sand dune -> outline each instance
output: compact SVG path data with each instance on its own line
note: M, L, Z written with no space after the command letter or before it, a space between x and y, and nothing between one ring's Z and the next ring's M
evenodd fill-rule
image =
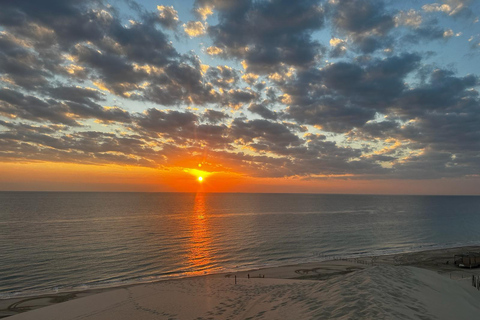
M236 285L233 277L210 276L168 281L113 290L20 314L9 318L13 320L30 319L40 320L71 319L215 319L455 319L475 319L480 313L480 293L467 281L452 280L433 271L405 266L378 265L321 281L315 280L298 280L263 278L238 278Z

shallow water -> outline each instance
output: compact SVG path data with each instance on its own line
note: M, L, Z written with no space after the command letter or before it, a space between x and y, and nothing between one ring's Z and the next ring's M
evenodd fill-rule
M432 248L479 244L478 227L480 223L480 197L464 196L388 196L289 194L202 194L174 193L67 193L45 192L0 192L0 297L5 298L14 296L149 281L166 278L245 269L269 265L278 265L321 260L333 255L372 254L383 254Z

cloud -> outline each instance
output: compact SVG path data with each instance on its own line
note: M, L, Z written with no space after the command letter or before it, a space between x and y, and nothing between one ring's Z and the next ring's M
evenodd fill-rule
M440 27L436 25L436 21L419 27L415 29L410 33L404 36L403 40L409 43L417 44L423 41L446 40L455 35L453 30Z
M397 27L402 26L408 26L413 28L417 28L421 25L423 21L422 17L420 13L412 9L408 10L410 11L401 11L396 14L394 18L395 24Z
M78 126L80 124L75 120L68 116L69 108L65 105L53 100L47 102L36 97L23 94L19 92L5 88L0 89L0 114L8 118L21 118L39 122L42 121L47 121L74 126Z
M50 94L53 98L60 99L68 100L79 103L86 104L90 104L94 101L99 101L104 100L103 94L99 91L94 89L89 88L73 87L57 87L49 89Z
M207 4L208 5L202 6L204 7L199 7L195 9L195 13L203 20L207 20L208 16L212 15L213 13L213 8L212 6Z
M15 85L31 90L48 84L49 80L52 76L50 70L44 70L44 64L39 57L30 50L28 42L16 37L11 32L2 32L0 35L0 69L6 80Z
M216 66L218 67L213 67L208 70L205 75L205 79L206 79L214 85L221 88L225 89L229 89L235 87L240 78L236 70L228 66Z
M463 77L455 77L451 71L436 69L431 73L429 82L422 86L405 91L403 95L398 99L401 106L399 113L413 117L432 111L447 112L457 109L461 106L472 106L478 98L478 92L470 89L478 85L479 81L478 76L470 75Z
M403 92L406 88L404 78L417 67L421 57L415 54L405 54L401 56L395 56L381 60L374 60L365 64L341 62L331 64L322 70L299 73L296 78L284 85L283 90L292 98L286 114L299 123L319 126L325 130L339 133L346 132L355 127L361 127L368 121L374 119L377 112L385 112Z
M217 124L228 117L220 112L211 110L206 112L205 118L216 124L204 124L200 123L201 117L191 112L166 111L155 109L149 109L141 115L136 115L134 123L129 129L137 132L143 136L147 136L153 139L161 139L156 141L162 145L167 141L173 142L178 146L190 147L202 143L213 149L222 148L226 148L230 140L227 136L227 127L223 124Z
M158 15L158 20L165 28L170 29L176 29L179 23L178 13L174 8L173 6L169 6L157 5Z
M333 25L337 32L352 38L353 43L362 53L371 53L381 48L383 48L389 43L388 34L395 24L393 16L386 12L383 1L361 0L338 0L333 8Z
M172 111L168 112L156 109L148 109L144 115L138 117L136 122L138 126L148 131L159 133L166 133L173 134L186 129L193 126L197 120L197 116L193 113L187 112Z
M214 110L209 109L204 112L203 117L208 121L212 123L217 123L229 118L230 118L228 115L222 112Z
M254 91L250 90L234 89L229 89L231 90L227 91L223 98L223 103L225 106L229 106L231 108L237 109L257 99L258 95Z
M256 84L254 83L259 79L259 75L252 73L245 73L241 78L247 83L250 85Z
M188 36L193 37L197 37L206 34L206 24L205 24L200 21L190 21L183 25L184 31Z
M346 41L338 38L333 37L333 38L330 39L329 43L332 48L330 52L330 56L333 57L339 57L344 56L347 50L347 45Z
M275 149L279 147L298 146L301 142L300 138L289 130L285 125L278 123L265 120L255 120L245 121L237 118L233 120L231 128L231 135L234 140L240 139L244 144L249 144L255 149L259 149L265 151L271 149Z
M54 126L33 126L20 123L16 124L0 122L0 125L7 127L8 131L0 132L0 140L4 147L0 153L0 157L4 159L29 160L34 160L91 164L114 163L128 165L136 165L150 167L157 167L160 163L151 160L155 154L155 150L149 147L144 140L134 136L120 137L114 134L90 131L67 134L62 127Z
M161 105L177 105L181 103L193 103L197 105L201 105L208 103L219 102L221 98L216 90L215 92L212 84L204 81L201 66L196 60L193 65L184 59L185 63L171 64L164 68L163 73L157 77L150 78L151 84L142 90L142 94L141 98L151 101Z
M218 55L224 52L223 51L221 48L220 48L213 46L211 46L207 48L207 53L210 55Z
M207 6L214 7L219 16L219 23L208 27L208 32L214 43L215 47L222 49L229 57L244 60L249 72L262 73L267 73L277 69L281 63L297 66L307 66L313 63L317 55L321 53L322 46L311 38L310 33L323 27L324 11L317 1L308 0L296 1L277 0L265 2L240 1L236 2L206 1L196 1L197 7L203 7Z
M274 112L262 104L251 104L248 108L248 109L250 112L255 113L261 116L266 119L273 120L277 120L278 116L278 114Z
M441 12L447 14L451 16L458 16L462 15L465 16L469 16L473 13L469 7L470 0L444 0L443 3L437 3L427 4L421 7L426 12Z
M401 121L388 121L368 123L355 134L366 134L367 136L381 138L390 137L408 142L410 150L418 150L417 152L411 151L411 155L399 160L394 167L396 177L411 178L426 178L460 176L464 175L480 165L478 157L480 131L478 127L480 120L480 113L477 107L479 103L479 93L472 89L478 85L479 79L475 76L456 77L452 72L438 69L431 73L427 82L416 88L405 90L393 105L391 112L399 117Z
M234 1L196 0L193 9L199 21L180 22L179 13L173 7L160 5L151 12L130 0L128 14L101 1L48 0L41 3L19 0L3 4L0 14L0 157L5 161L60 161L80 163L111 163L156 167L177 165L201 155L209 156L214 169L239 172L258 177L292 177L306 179L344 178L353 179L463 177L479 172L480 126L478 75L457 73L434 56L437 46L460 34L463 21L473 7L468 1L455 0L427 4L421 9L398 8L391 2L364 0L315 1L311 0ZM185 47L199 41L180 36L178 27L183 26L191 36L205 35L199 48L186 52ZM448 27L442 24L448 15L454 18ZM424 41L438 41L434 46L424 47ZM475 36L471 36L471 45L476 46Z
M77 120L93 118L104 121L125 122L130 122L130 117L129 113L117 107L103 107L98 104L93 102L91 98L99 100L99 95L96 91L77 88L58 87L50 89L53 97L65 98L65 101L50 99L46 100L42 100L32 96L25 95L19 92L8 89L0 89L0 114L10 118L21 118L37 122L48 121L54 123L59 123L72 126L80 126Z
M423 10L427 12L440 12L449 13L453 10L452 9L448 4L442 4L435 3L431 4L427 4L423 6L422 7Z

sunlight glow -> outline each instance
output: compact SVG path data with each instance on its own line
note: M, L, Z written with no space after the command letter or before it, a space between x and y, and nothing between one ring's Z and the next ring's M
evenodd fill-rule
M212 266L212 244L211 228L209 219L208 218L206 201L204 193L197 193L194 202L193 214L189 218L189 222L188 226L190 230L189 249L187 254L188 262L192 267L193 272L190 275L199 275L207 273L207 270L211 270Z
M202 182L203 181L203 177L199 176L198 179L199 182Z

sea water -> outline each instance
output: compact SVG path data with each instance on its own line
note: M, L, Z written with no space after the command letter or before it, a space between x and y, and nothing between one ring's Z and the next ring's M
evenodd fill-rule
M114 286L172 278L323 260L333 256L371 255L480 244L480 196L391 196L291 194L116 193L36 192L0 192L0 298Z

